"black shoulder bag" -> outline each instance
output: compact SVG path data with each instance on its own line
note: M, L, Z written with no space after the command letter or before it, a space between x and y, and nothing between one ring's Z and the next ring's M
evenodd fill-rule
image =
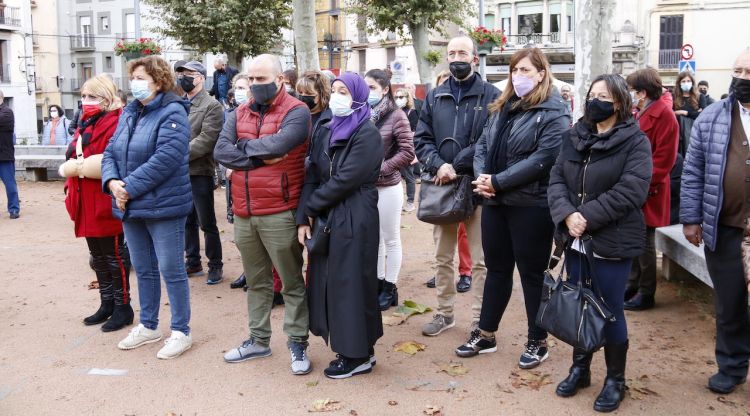
M585 237L583 243L586 254L586 260L589 264L590 276L581 276L576 285L563 278L565 267L564 262L557 280L551 273L561 259L565 247L556 246L555 250L548 264L548 268L545 272L543 292L539 310L536 320L536 324L557 338L574 347L590 352L595 351L605 345L604 326L609 322L614 322L615 318L603 300L600 294L595 294L591 287L591 281L593 277L594 263L593 249L590 243L590 237Z

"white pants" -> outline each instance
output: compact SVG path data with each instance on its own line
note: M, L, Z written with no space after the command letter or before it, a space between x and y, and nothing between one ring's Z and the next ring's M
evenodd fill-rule
M387 281L396 284L401 267L402 259L402 246L400 234L401 220L401 213L403 202L403 190L400 183L395 185L377 188L379 197L378 204L380 227L380 239L378 255L378 264L377 269L378 279Z

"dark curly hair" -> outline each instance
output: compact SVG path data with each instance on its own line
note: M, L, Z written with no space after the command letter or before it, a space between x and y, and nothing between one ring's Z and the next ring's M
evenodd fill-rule
M128 74L132 79L132 75L135 69L142 66L147 74L154 79L154 83L157 87L157 91L162 92L172 91L175 84L174 76L169 63L160 57L154 56L147 56L130 62L128 65Z

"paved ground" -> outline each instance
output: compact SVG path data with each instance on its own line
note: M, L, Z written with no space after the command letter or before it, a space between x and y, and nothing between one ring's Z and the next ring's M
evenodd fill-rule
M125 352L115 347L128 330L105 334L80 322L97 308L97 293L86 288L94 277L87 265L86 241L74 238L71 223L64 208L61 182L20 184L22 219L10 221L4 212L0 218L0 261L4 272L0 276L0 415L233 415L238 414L305 415L316 400L331 399L338 415L424 415L439 407L444 415L567 415L594 414L591 407L605 374L602 354L594 357L594 385L568 400L554 396L554 385L567 374L571 349L558 341L551 349L551 358L534 372L518 370L516 363L523 345L526 326L519 283L498 334L499 352L461 361L451 351L465 340L470 314L471 294L459 295L456 327L437 338L422 337L419 328L430 316L415 316L401 326L388 326L376 348L378 363L372 374L341 381L327 380L321 372L333 355L320 339L311 339L310 353L315 370L309 376L292 376L289 370L289 358L281 328L283 308L273 309L275 335L272 341L273 357L232 365L223 362L222 353L247 337L244 291L230 290L228 282L240 272L239 254L232 244L232 229L219 214L225 253L225 282L216 286L205 286L203 278L191 278L194 347L179 359L165 362L154 357L160 346L155 344ZM714 332L710 292L699 284L660 282L657 310L628 315L632 343L627 372L631 388L618 413L625 415L750 415L750 398L746 385L728 397L713 395L703 386L715 367L713 354ZM399 286L401 297L435 306L435 293L421 284L431 275L433 246L429 227L410 214L403 217L404 265ZM412 356L393 351L395 343L412 340L425 344L427 349ZM455 377L439 370L441 363L460 362L469 373ZM168 333L169 310L164 292L161 328ZM124 375L90 375L91 369L121 369ZM223 195L217 191L217 212L223 212Z

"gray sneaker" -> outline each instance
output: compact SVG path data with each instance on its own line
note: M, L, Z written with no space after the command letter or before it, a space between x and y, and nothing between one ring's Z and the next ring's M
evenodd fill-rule
M455 326L455 321L453 316L447 316L440 314L435 314L432 321L428 323L423 326L422 331L423 335L428 336L436 336L446 330Z
M224 356L224 360L228 363L234 363L241 362L252 359L270 356L272 353L270 347L258 344L252 336L251 338L243 342L241 346L235 349L228 351Z
M288 345L291 355L291 365L292 373L296 375L302 375L310 373L312 369L311 364L306 354L306 350L307 346L305 344L296 342L289 342Z

